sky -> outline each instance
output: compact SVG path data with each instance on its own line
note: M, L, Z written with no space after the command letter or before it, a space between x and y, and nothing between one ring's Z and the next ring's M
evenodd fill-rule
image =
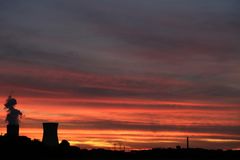
M240 143L240 8L239 0L117 0L27 0L0 0L0 102L3 106L8 95L13 91L13 95L18 101L16 108L23 112L20 127L20 134L42 140L42 122L59 122L59 140L68 139L72 145L76 145L82 148L104 148L111 149L123 146L127 149L146 149L160 147L186 146L186 137L190 136L190 147L196 147L230 149L240 149ZM0 133L4 134L6 125L5 118L6 112L2 107L0 114Z

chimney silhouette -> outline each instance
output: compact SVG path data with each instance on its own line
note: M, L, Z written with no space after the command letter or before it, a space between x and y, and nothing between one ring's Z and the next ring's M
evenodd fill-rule
M19 125L7 125L7 136L12 137L18 137L19 135Z
M57 134L58 127L58 123L43 123L43 137L42 142L47 145L52 146L58 145L59 144L58 139L58 132Z

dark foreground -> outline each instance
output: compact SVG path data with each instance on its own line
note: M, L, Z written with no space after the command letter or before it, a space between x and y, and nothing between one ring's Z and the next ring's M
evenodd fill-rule
M236 151L228 150L230 151L217 150L195 149L155 149L143 151L133 151L129 152L117 151L113 151L100 149L88 150L83 150L77 147L70 146L67 141L62 141L62 143L54 147L50 147L45 145L39 141L35 140L31 140L26 137L17 137L13 138L2 136L0 136L0 150L1 160L4 156L6 160L7 159L19 159L50 160L110 160L236 160L240 159L240 151Z

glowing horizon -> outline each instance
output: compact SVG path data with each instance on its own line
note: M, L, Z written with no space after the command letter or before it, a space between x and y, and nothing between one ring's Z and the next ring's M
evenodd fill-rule
M59 140L67 139L72 145L76 145L82 148L100 148L113 149L115 144L124 145L128 150L141 149L147 149L159 147L174 147L178 145L185 147L186 137L190 137L191 141L191 147L200 148L198 147L209 148L236 149L240 141L240 136L234 131L239 125L239 118L236 110L237 104L229 104L225 110L223 104L211 103L201 103L169 101L126 99L75 99L65 99L57 100L54 98L19 98L17 108L23 110L23 115L20 126L20 135L28 136L33 139L37 139L41 140L42 136L42 122L59 122ZM68 103L72 101L79 102L75 105L67 106L64 102ZM1 133L5 133L5 128L3 124L0 125ZM4 120L5 113L1 111L0 118ZM4 103L4 98L0 96L0 100ZM140 104L142 107L135 107ZM124 108L122 105L128 105ZM48 103L52 104L49 107Z

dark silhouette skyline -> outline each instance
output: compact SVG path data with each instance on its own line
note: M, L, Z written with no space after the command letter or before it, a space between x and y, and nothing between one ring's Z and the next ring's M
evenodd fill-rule
M163 159L168 160L182 160L180 159L189 160L203 160L201 159L210 160L231 160L236 158L240 158L240 151L226 150L228 151L218 150L210 150L198 148L190 148L190 140L188 136L186 141L187 145L185 149L178 145L175 149L171 148L154 148L146 150L132 151L125 152L125 145L119 142L120 150L116 150L114 146L114 150L98 149L90 149L92 150L81 149L77 147L71 146L67 140L62 140L59 145L58 138L58 123L54 122L46 122L42 123L43 127L43 137L42 142L36 139L32 140L31 138L24 136L19 136L19 126L17 118L22 114L20 110L14 120L12 117L7 120L13 120L8 122L7 127L7 134L4 136L0 136L0 152L1 156L10 159L14 158L23 159L36 159L34 160L42 159L51 160L55 159L62 160L76 159L87 160L98 160L102 159L113 160L144 160L148 159L155 160ZM17 103L16 99L9 96L5 105L5 106L10 112L17 109L13 108ZM8 113L7 117L9 117L12 113Z
M0 136L0 151L1 157L12 159L28 159L43 160L67 160L71 159L82 160L99 160L103 159L112 160L149 160L147 159L156 160L183 160L181 159L188 160L236 160L240 158L240 151L236 151L228 150L227 151L221 150L210 150L198 148L185 149L179 148L155 148L147 150L131 151L127 152L121 151L116 151L101 149L90 149L92 150L81 149L77 147L71 146L67 140L63 140L59 145L51 146L45 144L37 140L32 140L29 138L24 136L14 137L4 136Z

